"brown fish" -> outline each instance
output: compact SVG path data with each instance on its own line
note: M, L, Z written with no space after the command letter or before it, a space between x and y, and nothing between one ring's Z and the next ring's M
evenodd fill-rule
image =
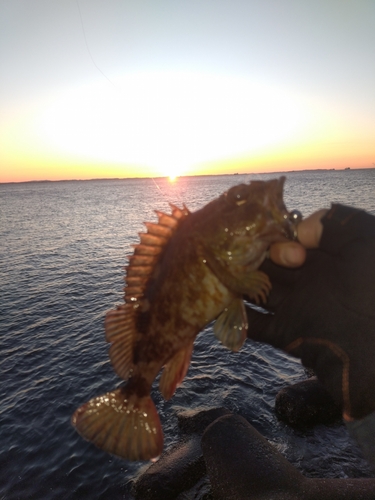
M283 202L282 194L285 177L269 181L257 181L236 186L194 213L171 205L172 213L168 215L157 211L158 223L146 223L147 233L140 233L140 241L129 260L127 269L124 304L107 313L105 322L106 340L110 343L109 356L115 371L127 384L101 396L94 398L75 411L71 422L83 437L108 452L129 460L145 460L158 456L163 449L163 434L158 414L150 395L152 383L160 370L164 368L158 387L165 399L170 399L186 374L189 366L195 338L206 325L215 319L214 334L224 345L237 352L245 341L248 324L242 297L244 293L257 303L265 301L271 286L268 276L257 269L264 259L270 244L293 236L293 225Z

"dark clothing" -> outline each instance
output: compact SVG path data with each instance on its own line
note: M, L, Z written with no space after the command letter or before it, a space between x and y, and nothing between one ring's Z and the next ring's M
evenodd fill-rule
M367 435L367 426L375 428L375 416L367 421L366 417L375 411L375 217L363 211L335 204L322 220L323 232L319 249L307 251L306 262L300 268L290 269L279 266L267 259L260 268L270 276L272 287L266 307L273 314L262 314L248 309L249 329L248 336L254 340L266 342L300 358L306 367L312 368L341 409L347 420L354 419L363 422L356 425L349 424L352 433L360 440L363 434ZM372 438L372 459L375 467L375 439Z

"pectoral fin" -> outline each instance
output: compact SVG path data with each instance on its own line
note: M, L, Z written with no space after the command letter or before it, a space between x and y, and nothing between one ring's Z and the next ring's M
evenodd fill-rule
M224 284L233 292L242 295L246 294L247 295L258 304L261 302L266 302L267 296L271 288L271 284L268 276L263 272L259 270L249 269L248 266L235 266L229 267L213 256L208 249L204 249L204 253L207 263L211 270L220 280Z
M215 335L222 343L224 345L233 351L237 352L242 346L246 338L247 332L247 317L244 305L242 299L236 299L231 303L229 307L224 310L217 319L213 327Z
M193 346L193 342L183 349L182 349L175 354L165 366L159 383L159 389L163 396L166 400L170 399L173 395L176 389L180 384L184 378L189 368Z
M242 293L248 295L250 299L254 300L257 305L261 302L265 303L268 295L272 287L271 283L267 274L259 270L255 270L244 274L241 278L240 285L242 289Z

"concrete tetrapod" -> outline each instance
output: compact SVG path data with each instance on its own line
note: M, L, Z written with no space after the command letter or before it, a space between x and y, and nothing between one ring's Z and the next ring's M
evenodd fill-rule
M306 478L293 466L249 423L242 417L235 415L225 415L209 425L202 437L202 445L203 453L215 500L248 500L252 499L263 500L314 500L318 499L331 500L375 500L375 479L362 478L358 479L314 479Z
M208 409L185 411L178 414L179 427L185 433L191 434L171 448L163 452L158 461L154 463L137 478L133 484L132 492L137 500L174 500L179 494L189 489L205 475L205 467L201 447L201 435L207 426L219 417L231 413L225 408L211 408Z
M275 411L278 418L294 428L301 429L312 427L318 424L324 424L328 425L341 420L341 416L342 412L339 406L337 406L328 392L315 376L308 379L286 387L280 390L276 397L275 404Z

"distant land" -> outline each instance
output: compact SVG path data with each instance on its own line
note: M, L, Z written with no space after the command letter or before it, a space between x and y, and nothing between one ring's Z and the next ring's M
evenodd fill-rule
M342 172L342 171L361 170L375 170L375 163L373 167L361 168L357 168L347 167L339 169L337 168L292 170L286 171L264 172L246 172L222 174L180 175L175 178L179 178L202 177L233 176L234 175L275 175L293 173L297 173L333 171ZM168 179L168 176L155 176L151 177L123 177L103 178L81 179L41 180L20 181L4 182L0 182L0 185L11 184L36 183L70 182L82 182L113 181L117 180L119 181L130 180L163 179Z

